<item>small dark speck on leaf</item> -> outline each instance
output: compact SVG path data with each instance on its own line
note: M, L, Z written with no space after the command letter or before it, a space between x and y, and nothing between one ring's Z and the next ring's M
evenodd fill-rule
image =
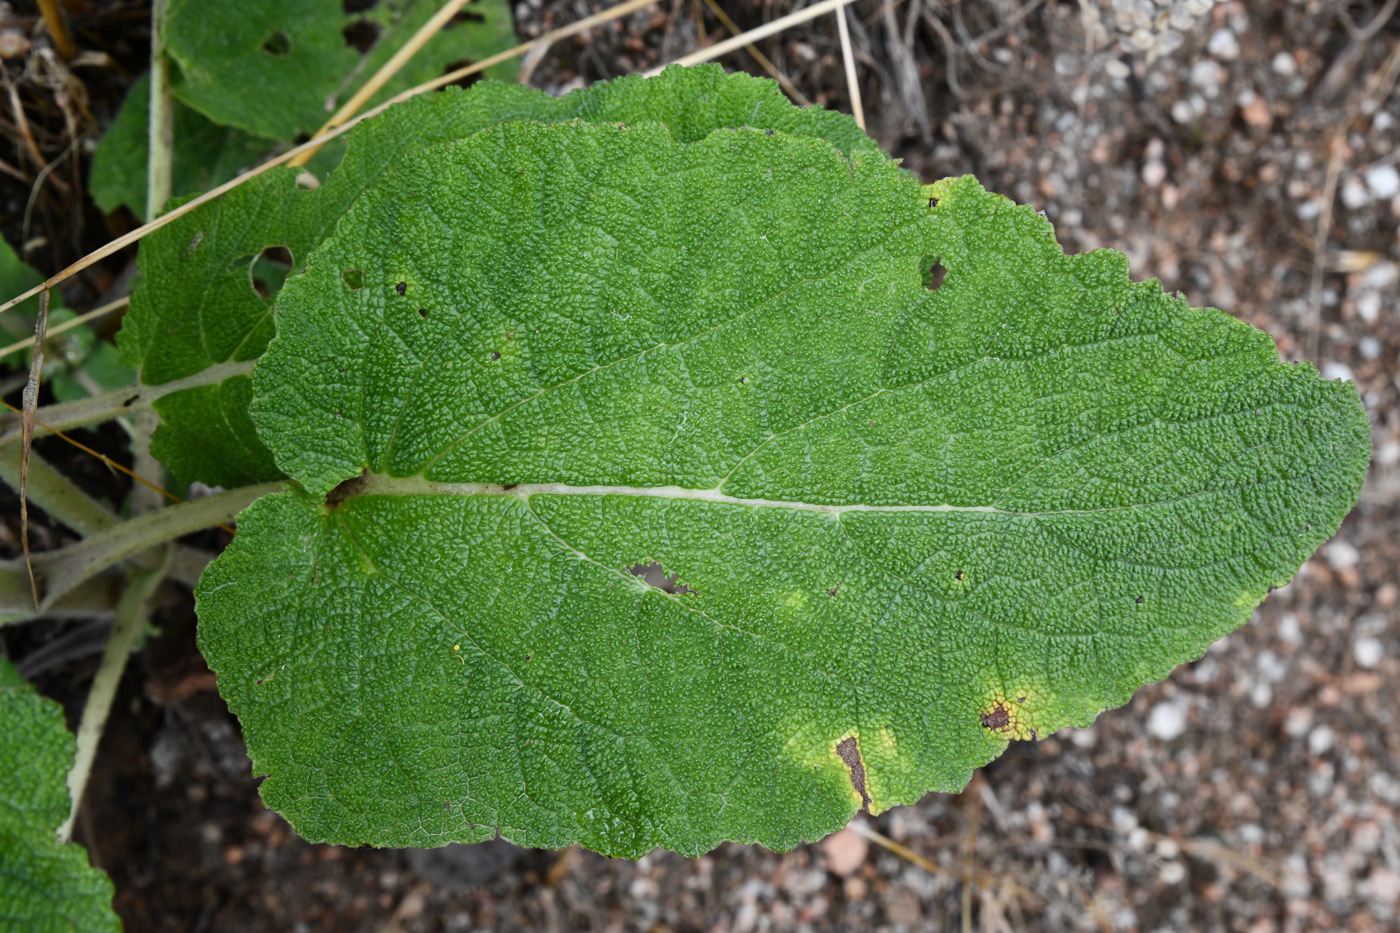
M1024 696L1019 696L1016 702L1019 704L1024 704L1027 698Z
M775 131L772 129L765 130L765 135L770 137L775 135Z
M255 681L256 685L262 685L263 681L263 678L259 678Z
M1136 604L1140 605L1144 604L1145 600L1144 596L1138 595L1135 600Z
M838 583L838 584L829 590L828 593L829 597L833 598L837 597L840 591L842 584Z
M528 662L532 660L532 655L530 654L526 654L524 659Z
M429 312L424 308L419 308L418 313L421 318L426 319L429 317Z
M865 769L856 738L852 736L844 739L836 745L837 754L848 768L852 785L861 797L864 807L868 808L871 802L867 790Z
M741 376L738 381L740 385L747 385L747 379L745 376Z
M519 484L511 483L503 485L503 490L508 491L513 490Z
M129 407L134 403L139 400L140 396L139 394L130 397L123 402L123 407Z
M1003 706L999 704L990 711L982 714L981 723L984 728L998 730L1006 728L1010 721L1009 711Z
M402 296L406 294L407 284L403 281L396 283L395 290L398 295Z
M492 351L491 357L492 361L497 361L501 359L501 355L499 351Z
M959 569L955 574L955 579L959 581L963 580L965 576L965 571Z

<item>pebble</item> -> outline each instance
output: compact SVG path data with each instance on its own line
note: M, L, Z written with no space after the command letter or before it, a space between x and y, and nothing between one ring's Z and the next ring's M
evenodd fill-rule
M1176 885L1183 881L1186 877L1187 872L1183 862L1172 860L1163 863L1159 869L1159 878L1166 885Z
M1371 196L1362 180L1353 176L1346 179L1341 186L1341 200L1346 207L1353 210L1363 208L1371 203Z
M1378 200L1390 200L1400 193L1400 173L1393 164L1375 165L1364 172L1365 184L1371 195Z
M1378 358L1382 351L1382 346L1379 340L1375 337L1371 335L1365 335L1358 343L1357 348L1362 357L1367 360L1374 360Z
M1353 656L1357 665L1364 669L1371 669L1377 666L1384 656L1384 646L1380 640L1372 636L1367 635L1356 638L1353 644Z
M1231 29L1223 27L1214 32L1208 41L1207 48L1208 53L1224 61L1234 61L1240 56L1240 46L1237 38Z
M1339 361L1330 360L1324 362L1322 368L1323 378L1330 380L1335 380L1354 381L1354 371L1347 365Z
M0 32L0 58L7 59L17 58L28 53L31 46L31 41L22 31L15 29L6 29Z
M1165 179L1167 172L1165 165L1158 161L1149 161L1143 166L1141 174L1144 184L1151 188L1157 188Z
M1187 730L1187 712L1183 706L1174 701L1163 701L1154 706L1149 716L1146 727L1149 734L1162 741L1170 741L1179 737Z
M1335 732L1324 723L1314 728L1308 735L1308 748L1311 755L1320 756L1331 750L1335 743Z
M827 871L841 877L851 876L865 861L868 854L869 844L865 837L846 827L822 841L822 849Z
M1343 539L1335 539L1327 547L1326 553L1328 562L1334 570L1344 570L1356 567L1360 560L1360 554L1356 547Z
M1271 69L1275 74L1286 77L1295 73L1297 69L1297 63L1293 56L1287 51L1280 51L1274 55L1271 61Z

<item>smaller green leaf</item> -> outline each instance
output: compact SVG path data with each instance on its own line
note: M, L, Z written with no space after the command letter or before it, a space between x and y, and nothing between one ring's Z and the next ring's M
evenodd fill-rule
M338 106L389 59L442 6L438 0L385 0L361 13L344 13L340 0L172 0L164 23L167 49L179 71L171 76L176 96L217 123L235 126L260 136L284 140L317 130ZM503 0L474 0L459 18L433 37L370 102L372 106L409 87L438 76L461 63L480 60L516 45L509 5ZM487 70L486 76L510 79L517 65L508 61ZM375 43L364 55L350 42L360 34Z
M125 206L140 217L146 210L149 104L149 74L134 81L121 107L94 152L88 187L96 204L107 214ZM261 139L235 128L218 125L196 111L176 101L174 112L172 167L172 195L178 197L202 192L229 180L243 170L257 164L273 143L269 140Z
M71 800L64 780L75 756L75 740L67 730L61 705L38 695L6 659L0 658L0 763L0 872L0 931L19 933L59 933L63 931L120 931L120 923L110 907L114 889L106 874L90 866L85 849L75 844L55 845L55 831L68 815Z

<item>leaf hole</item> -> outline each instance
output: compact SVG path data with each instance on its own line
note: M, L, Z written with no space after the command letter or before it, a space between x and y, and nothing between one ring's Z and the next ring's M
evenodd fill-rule
M273 245L264 248L256 255L245 254L234 258L228 265L227 270L232 273L245 270L248 277L250 289L262 299L267 299L280 290L292 268L294 260L292 253L286 246Z
M947 275L947 270L938 257L925 256L921 262L921 276L924 287L930 291L935 291L943 285Z
M341 276L342 280L346 286L352 290L358 290L364 287L364 273L362 269L356 268L342 270Z
M491 356L492 362L497 361L501 359L501 352L493 350Z
M444 31L449 30L467 23L482 23L486 21L486 16L472 9L464 9L454 14L444 28Z
M421 318L426 320L429 316L429 312L424 308L418 308L417 312Z
M456 86L462 88L468 88L481 80L483 76L481 71L455 80L444 86ZM446 75L474 64L476 59L465 58L447 64L441 74Z
M382 32L382 28L379 24L366 19L360 19L347 24L342 30L342 36L347 46L352 47L362 53L367 53L376 45Z
M959 569L955 574L955 579L960 582L965 579L965 570Z
M647 584L669 594L688 594L697 592L691 588L678 582L678 573L674 573L668 576L659 562L653 561L647 564L638 563L627 569L634 576L640 577Z
M1145 603L1145 598L1141 595L1136 597L1135 603L1138 605L1141 605Z
M281 30L277 30L265 40L261 48L264 53L274 57L285 57L291 52L290 40L286 33Z

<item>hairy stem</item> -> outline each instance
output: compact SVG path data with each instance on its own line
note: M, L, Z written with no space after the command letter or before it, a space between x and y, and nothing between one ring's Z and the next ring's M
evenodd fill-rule
M133 570L130 576L130 581L118 605L101 664L93 682L83 713L77 734L76 760L67 780L71 801L69 816L58 829L57 840L60 845L70 841L74 821L79 810L94 758L116 691L136 637L144 626L151 598L164 575L170 552L166 547L161 565L152 570Z
M190 388L217 384L228 379L251 373L255 363L254 359L217 364L188 377L157 385L136 384L104 394L65 403L43 406L36 411L35 437L102 422L148 409L160 398ZM0 436L0 449L20 440L19 417L10 414L0 416L0 424L5 430Z
M244 508L260 496L283 489L281 481L240 488L186 502L143 515L99 532L64 548L35 555L33 561L36 574L43 580L43 593L39 608L42 613L84 581L123 560L134 557L156 546L187 534L229 522Z
M119 521L117 516L78 487L69 479L36 453L31 451L27 491L29 500L59 522L81 535L90 535L116 525ZM20 484L21 458L19 446L0 447L0 479L18 492Z

